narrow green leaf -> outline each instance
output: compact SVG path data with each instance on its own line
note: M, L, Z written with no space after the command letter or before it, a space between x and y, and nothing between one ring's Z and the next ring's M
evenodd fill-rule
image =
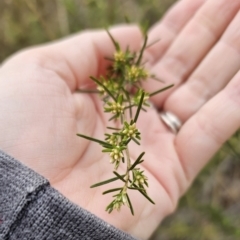
M96 83L102 87L103 87L105 91L110 95L108 96L111 96L114 101L117 102L117 100L108 89L105 85L100 82L99 80L92 76L89 77Z
M152 46L161 40L162 39L158 39L154 41L145 47L145 49L146 49Z
M121 176L121 175L114 171L113 172L118 178L124 182L126 182L123 177L124 176L126 175Z
M110 121L118 117L118 114L116 114L109 119L107 120Z
M121 144L119 149L122 151L126 149L126 146L125 146Z
M127 109L130 108L130 109L135 106L137 105L134 104L132 104L127 106L123 109Z
M136 184L132 184L132 186L134 186L134 188L132 187L128 187L128 188L133 190L137 190L146 198L153 204L155 204L155 203L144 191L139 188L138 187ZM129 180L130 183L133 183L131 182L133 181Z
M150 104L148 102L144 102L143 105L147 107L150 107Z
M145 93L143 92L142 92L139 104L135 115L134 122L136 123L141 109L142 107L144 97Z
M113 146L110 144L106 142L102 141L98 139L93 138L82 134L77 133L79 134L76 134L77 136L87 139L91 141L93 141L105 146L108 146L108 148L112 148Z
M135 138L132 137L131 139L138 145L140 145L140 141L139 143Z
M103 195L113 192L121 190L123 188L116 188L112 189L105 191L102 193Z
M131 140L133 139L130 138L123 144L128 145Z
M139 65L141 62L144 50L145 50L148 38L147 34L146 36L145 34L144 42L142 47L140 51L140 53L138 59L136 63L136 65Z
M119 131L122 129L111 127L107 127L107 129Z
M149 94L149 96L153 96L168 89L174 86L174 84L172 84L168 86L160 89L154 92Z
M155 202L145 193L141 190L138 189L139 192L153 204L155 204Z
M133 183L134 188L132 187L128 187L128 188L133 190L137 190L146 198L153 204L155 204L155 203L144 191L139 188L134 184Z
M132 214L134 217L134 211L132 205L132 204L128 195L129 194L126 194L127 200Z
M129 169L129 171L133 170L135 167L135 166L139 164L141 160L145 153L146 152L142 152L138 157L134 163L133 163Z
M95 184L91 186L90 187L90 188L94 188L99 186L104 185L117 180L120 178L118 177L114 177L116 178L112 178L101 182ZM126 176L124 175L120 176L122 177Z
M107 32L114 45L116 50L119 51L120 51L120 46L119 45L115 40L107 28L106 30Z
M118 136L121 135L119 132L113 132L112 134L117 136L118 134ZM121 130L120 128L119 130Z
M110 149L114 148L113 147L113 145L107 144L109 143L105 144L104 143L100 145L102 145L102 147Z
M150 78L162 83L166 83L164 81L158 78L154 75L151 75Z
M102 152L112 152L112 149L103 149Z
M131 187L133 186L129 187L128 188L128 189L141 191L145 191L143 189L136 187Z
M136 134L136 138L139 140L141 140L140 134Z

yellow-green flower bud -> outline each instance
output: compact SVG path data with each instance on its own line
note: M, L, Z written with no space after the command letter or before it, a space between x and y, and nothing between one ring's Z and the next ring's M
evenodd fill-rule
M126 59L124 58L126 58L124 52L120 51L118 51L114 53L114 60L117 62L125 62Z

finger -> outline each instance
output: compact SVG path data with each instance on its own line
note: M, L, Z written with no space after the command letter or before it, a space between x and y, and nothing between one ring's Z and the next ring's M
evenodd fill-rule
M159 41L157 42L147 49L147 53L151 56L151 63L153 63L161 58L165 52L185 25L192 17L198 9L206 0L183 0L177 2L167 13L160 22L154 25L150 30L148 36L149 37L148 42L149 44Z
M168 97L163 108L174 113L184 122L202 106L206 102L224 87L232 78L240 68L240 45L239 41L240 37L240 31L239 27L240 21L240 13L239 11L235 18L224 34L222 38L191 76L188 81L179 88ZM175 104L177 101L178 105Z
M189 180L191 181L202 168L217 151L226 140L230 138L233 133L240 127L240 70L228 85L205 105L185 123L178 134L175 142L182 165Z
M86 31L59 41L40 47L36 48L19 55L22 57L15 58L14 63L18 62L18 64L26 65L27 62L35 63L43 67L43 68L54 72L61 76L66 82L72 91L76 90L76 89L89 83L89 76L96 76L102 73L111 62L105 59L105 57L110 57L113 55L115 48L110 38L105 30L101 30L97 31ZM140 29L134 25L119 25L121 26L114 27L109 30L116 40L124 50L129 46L129 50L136 51L141 48L142 35Z
M163 102L170 93L182 82L186 79L212 47L223 33L228 25L234 17L238 11L240 6L240 0L231 1L227 0L210 0L205 3L186 26L159 62L153 67L152 72L156 74L159 78L163 80L168 84L175 84L175 87L168 91L156 96L153 100L158 107L162 106ZM149 84L145 87L151 92L157 88L155 81L151 84Z

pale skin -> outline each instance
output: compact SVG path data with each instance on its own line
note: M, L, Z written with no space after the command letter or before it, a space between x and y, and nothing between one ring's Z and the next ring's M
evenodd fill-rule
M109 161L109 157L101 152L101 148L97 144L78 137L76 132L102 139L108 122L101 109L102 104L96 95L82 94L76 93L76 89L92 86L88 76L100 76L109 63L103 57L113 55L114 48L105 31L87 31L57 42L25 50L18 53L5 61L0 69L0 148L48 179L53 186L71 201L93 213L107 222L139 238L148 239L162 219L175 210L177 203L202 168L223 144L240 126L240 27L240 0L231 1L227 0L181 0L165 15L164 19L149 30L149 42L162 39L145 52L145 58L149 60L147 66L150 72L154 73L161 79L165 81L165 85L150 80L144 87L150 92L166 85L174 83L174 88L151 99L157 108L171 111L182 120L183 125L177 135L173 134L161 121L156 110L152 108L141 114L137 126L142 133L141 147L132 144L130 148L131 158L136 158L142 151L146 152L145 161L142 167L149 179L149 196L155 201L156 205L150 203L137 192L130 194L135 211L134 218L126 206L119 212L115 211L109 214L104 209L111 200L111 195L102 197L101 192L108 189L108 185L91 190L88 186L111 177L113 168ZM124 50L128 44L133 51L140 50L142 37L139 27L123 25L109 29Z

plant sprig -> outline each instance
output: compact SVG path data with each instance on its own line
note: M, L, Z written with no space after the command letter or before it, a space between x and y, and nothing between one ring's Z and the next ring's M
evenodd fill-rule
M134 209L128 193L131 189L139 192L154 205L156 203L149 197L147 192L148 184L148 179L144 172L139 165L144 161L143 157L146 152L142 152L132 164L130 156L129 143L132 141L140 146L141 133L137 127L137 124L141 110L146 111L145 107L150 107L148 101L150 97L168 89L174 85L166 86L152 93L146 92L142 87L142 82L151 79L159 80L156 76L149 73L143 66L142 61L144 51L147 47L147 35L145 35L143 46L138 53L132 52L128 48L124 51L120 48L120 44L116 41L108 30L106 30L115 48L114 56L106 58L112 62L112 66L108 68L106 76L94 77L90 77L97 85L97 89L82 89L78 92L85 93L97 93L103 101L103 110L112 115L109 121L114 121L119 123L120 127L107 127L108 131L105 135L105 140L98 139L78 133L77 136L81 137L99 144L102 146L102 152L108 154L110 159L110 163L114 165L114 169L113 173L116 177L92 185L91 188L98 187L112 182L119 181L122 183L122 187L112 188L103 192L103 194L115 193L113 196L113 201L106 206L106 211L110 213L115 209L120 210L123 205L127 205L134 216ZM119 174L118 170L120 165L125 165L125 174ZM135 114L133 117L133 110L135 107Z

